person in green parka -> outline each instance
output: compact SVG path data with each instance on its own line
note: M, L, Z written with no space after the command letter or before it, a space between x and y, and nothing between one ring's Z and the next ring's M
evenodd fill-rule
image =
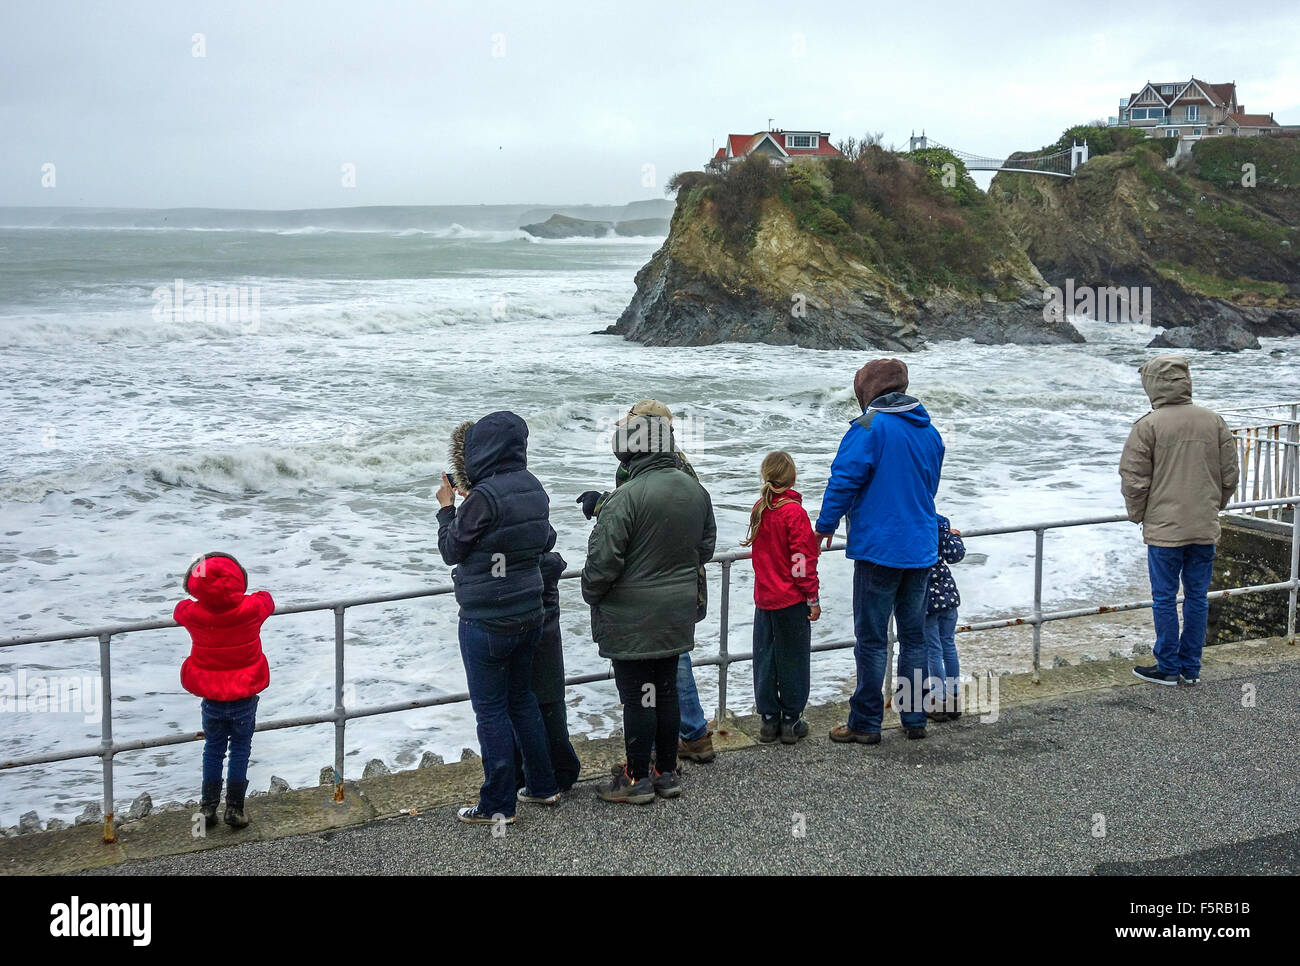
M646 804L656 797L676 797L680 792L677 758L680 717L676 683L678 656L694 648L699 570L714 554L716 527L709 493L691 476L679 470L671 421L656 415L634 415L618 425L612 443L613 452L627 471L627 480L606 498L589 539L587 559L581 575L583 598L591 605L592 635L602 656L611 660L623 710L627 762L615 770L612 780L598 787L598 795L607 801Z
M678 756L682 759L699 763L710 763L716 756L711 739L712 733L708 728L708 718L702 707L689 653L683 653L679 658L677 673L677 687L680 717ZM588 519L597 517L613 491L588 490L575 499ZM671 409L659 400L647 398L633 404L626 418L641 415L663 417L671 423L674 418ZM707 612L707 578L702 566L697 574L697 623L705 617ZM678 449L674 453L676 468L698 481L698 476L685 453ZM620 462L615 475L615 487L625 484L629 474L628 467Z

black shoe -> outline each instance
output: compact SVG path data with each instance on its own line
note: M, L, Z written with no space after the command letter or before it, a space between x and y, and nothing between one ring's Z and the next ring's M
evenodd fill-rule
M1159 666L1149 666L1145 667L1134 667L1132 673L1140 679L1155 684L1169 686L1177 686L1179 678L1178 674L1165 674L1159 670Z
M765 719L762 723L758 739L762 743L771 743L776 741L780 735L782 730L780 719L775 717L769 720Z
M809 725L801 718L793 721L784 720L780 721L780 741L785 744L795 744L809 733Z
M217 810L219 806L222 788L222 781L215 782L203 782L200 803L200 813L203 818L205 828L212 829L217 823Z
M948 712L939 710L941 711L927 711L926 716L929 721L939 723L951 720L951 716Z
M247 780L242 782L228 782L226 794L226 809L224 815L224 822L233 829L241 829L250 825L244 811L245 794L248 784Z
M906 737L910 740L924 739L926 736L926 727L908 727L906 730Z
M1192 676L1180 673L1178 677L1179 683L1186 686L1196 686L1200 684L1199 674Z
M468 824L491 825L498 825L513 824L516 820L516 815L506 816L500 813L490 815L480 809L478 804L462 807L457 810L457 821Z

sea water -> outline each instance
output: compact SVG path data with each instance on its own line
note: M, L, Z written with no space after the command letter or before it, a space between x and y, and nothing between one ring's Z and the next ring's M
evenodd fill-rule
M641 397L656 397L674 408L684 446L716 505L719 552L739 548L764 454L781 447L794 455L806 508L815 519L833 454L856 409L850 383L870 353L754 345L648 348L595 332L617 320L659 239L538 241L506 227L201 229L152 226L0 229L0 417L5 428L0 474L0 637L170 617L187 564L201 551L229 551L283 605L449 584L449 569L436 553L436 491L456 424L505 408L529 421L529 466L549 491L559 548L571 567L581 567L590 527L574 500L582 491L612 486L611 424ZM938 506L961 529L1120 512L1117 460L1131 422L1149 408L1137 375L1151 329L1089 324L1087 345L1008 347L945 342L908 356L912 392L925 403L948 446ZM355 707L464 691L453 598L444 596L347 611L347 704ZM112 713L116 741L199 730L198 699L180 689L178 669L190 646L182 629L116 636L112 644ZM1058 608L1144 597L1145 561L1137 528L1121 524L1048 533L1044 606ZM262 630L272 676L258 712L262 720L333 709L333 618L329 611L271 619ZM462 704L351 721L346 732L350 778L371 758L411 768L426 750L453 759L476 744L472 711ZM1264 350L1231 355L1191 353L1197 401L1220 408L1294 396L1300 384L1300 340L1265 340ZM968 560L954 568L967 621L1025 612L1032 598L1033 535L971 539ZM67 818L100 796L97 759L0 772L0 825L30 809ZM200 745L188 744L120 754L114 771L119 807L144 790L157 801L197 797ZM294 785L313 784L334 753L330 724L258 734L249 776L256 790L277 774ZM0 758L97 745L98 713L26 711L0 715ZM0 650L0 676L80 680L98 673L94 639ZM837 552L821 559L823 613L814 640L851 639L851 568ZM979 674L1028 666L1029 633L961 636L962 668ZM567 672L603 671L576 581L561 584ZM571 729L607 735L620 723L612 681L569 689ZM256 294L257 314L170 311L179 279L183 293L216 287ZM733 568L731 650L749 650L752 581L746 564ZM812 701L840 695L853 667L849 651L815 658ZM1043 655L1106 651L1098 632L1053 626ZM699 628L698 654L717 653L718 570L711 567L711 615ZM728 707L752 708L749 664L730 672ZM706 709L716 706L716 671L697 674ZM1146 637L1130 625L1110 636L1127 647Z

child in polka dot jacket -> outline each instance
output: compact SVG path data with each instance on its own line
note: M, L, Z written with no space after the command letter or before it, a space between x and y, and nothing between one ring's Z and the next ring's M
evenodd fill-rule
M934 721L956 720L961 714L958 705L959 665L955 642L955 634L960 596L948 565L962 560L966 554L960 531L952 529L948 519L940 514L937 518L939 560L930 571L928 579L925 636L930 687L934 695L928 717Z

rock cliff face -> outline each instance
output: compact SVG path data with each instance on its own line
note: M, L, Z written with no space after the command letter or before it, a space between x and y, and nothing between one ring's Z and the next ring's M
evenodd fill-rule
M1225 350L1258 347L1257 336L1300 334L1300 170L1300 138L1222 138L1201 141L1174 170L1151 146L1141 145L1090 160L1072 180L999 172L990 186L989 197L1013 227L1016 238L1050 285L1077 289L1150 288L1150 324L1170 328L1151 345ZM1245 164L1254 168L1249 179L1243 170Z
M701 345L727 341L793 344L811 348L868 347L902 351L915 350L929 340L971 338L984 343L1051 343L1083 341L1069 322L1044 319L1043 280L983 198L974 214L925 194L927 217L943 219L943 231L960 246L965 233L974 251L983 252L969 278L948 277L941 264L925 275L902 270L894 253L853 227L877 225L883 235L895 240L896 226L814 169L774 172L775 183L759 189L753 200L753 215L739 240L727 241L728 219L708 182L682 188L666 242L636 276L636 295L610 331L649 345ZM917 187L923 171L902 184ZM826 209L843 211L848 218L825 214Z

